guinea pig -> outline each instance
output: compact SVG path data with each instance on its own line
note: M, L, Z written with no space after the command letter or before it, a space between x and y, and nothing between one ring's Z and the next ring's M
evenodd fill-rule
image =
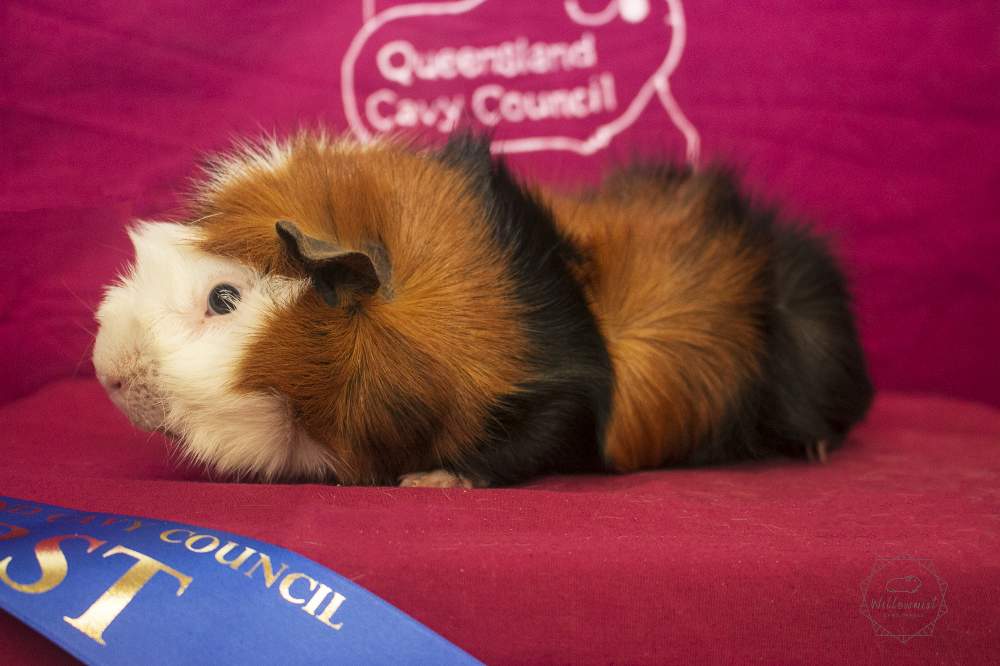
M592 189L570 196L520 184L480 137L461 133L436 149L391 140L364 145L303 132L283 142L264 140L210 160L192 198L190 219L180 222L138 222L129 230L136 260L103 297L93 358L99 380L115 404L140 428L168 433L186 457L226 475L263 480L478 487L519 483L545 473L601 470L627 472L671 465L715 463L777 455L825 459L866 412L873 397L843 275L823 240L799 224L777 223L774 211L751 204L727 171L653 165L624 169Z

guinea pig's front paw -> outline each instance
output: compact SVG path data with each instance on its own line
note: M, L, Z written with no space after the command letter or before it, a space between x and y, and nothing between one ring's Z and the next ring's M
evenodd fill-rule
M399 485L402 487L427 487L446 488L455 487L474 488L477 484L470 479L443 469L428 471L411 473L399 476Z

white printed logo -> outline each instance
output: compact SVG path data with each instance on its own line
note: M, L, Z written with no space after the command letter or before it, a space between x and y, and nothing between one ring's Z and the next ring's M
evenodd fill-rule
M700 136L673 97L669 79L677 67L685 45L686 25L681 0L609 0L598 12L582 7L596 0L564 0L561 6L556 2L537 1L537 16L523 18L524 28L512 36L498 31L515 22L503 11L503 0L457 0L400 4L376 13L373 0L364 0L365 21L344 55L341 74L342 96L349 125L360 141L369 141L377 134L402 130L428 130L446 133L468 121L493 131L493 151L506 154L558 149L588 155L607 147L613 138L635 123L655 98L681 135L687 160L698 161ZM535 35L541 30L565 36L555 39Z

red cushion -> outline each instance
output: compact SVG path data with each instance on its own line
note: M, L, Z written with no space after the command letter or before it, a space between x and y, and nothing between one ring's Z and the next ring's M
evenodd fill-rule
M880 396L869 420L827 465L781 462L709 469L660 471L626 476L550 477L520 488L488 490L353 488L222 483L171 465L168 445L158 437L136 432L111 405L93 380L60 381L0 409L0 432L5 433L0 488L4 494L98 511L145 515L233 531L291 548L364 585L488 663L646 663L715 657L768 663L926 660L984 664L1000 651L1000 570L997 566L1000 458L1000 409L952 400L891 394ZM947 585L947 610L930 635L906 643L878 635L859 610L862 584L878 558L903 555L929 558ZM17 622L3 615L0 619L0 663L59 662L61 654Z

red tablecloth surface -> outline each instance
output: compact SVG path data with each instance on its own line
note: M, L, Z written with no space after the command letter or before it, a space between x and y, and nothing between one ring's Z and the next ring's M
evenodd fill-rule
M232 531L295 550L362 584L488 663L681 663L734 660L767 663L990 663L1000 651L1000 563L1000 410L968 402L900 394L880 395L868 421L827 465L781 462L692 470L668 470L625 476L549 477L519 488L482 490L371 488L221 483L171 465L167 442L135 431L106 400L94 380L61 381L0 409L0 432L5 433L0 488L7 495L90 510L150 516ZM903 643L877 634L860 609L863 584L879 557L928 557L947 586L947 611L930 635ZM0 614L0 664L59 662L63 655L18 622Z

